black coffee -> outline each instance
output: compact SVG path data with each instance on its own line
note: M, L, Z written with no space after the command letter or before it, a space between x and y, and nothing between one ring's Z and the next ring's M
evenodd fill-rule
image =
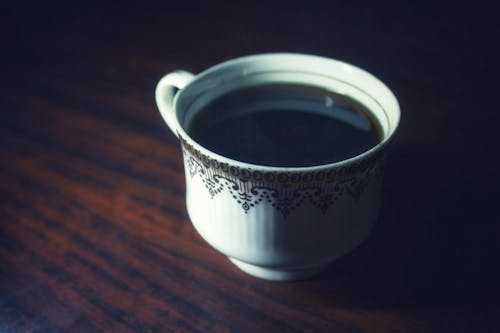
M352 99L322 89L296 85L274 84L254 87L234 91L212 101L194 116L187 128L188 134L196 141L206 148L223 156L236 160L249 163L269 166L296 167L312 166L337 162L360 154L368 150L380 142L382 137L380 127L371 114L364 106Z

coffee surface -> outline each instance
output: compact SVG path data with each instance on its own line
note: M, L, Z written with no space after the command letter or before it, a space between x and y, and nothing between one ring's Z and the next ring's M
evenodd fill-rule
M236 160L253 164L282 167L301 167L321 165L336 162L350 158L365 152L379 143L381 139L380 127L370 112L358 102L343 96L318 88L290 85L267 85L233 91L209 103L194 116L187 129L188 134L197 142L206 148L220 155Z

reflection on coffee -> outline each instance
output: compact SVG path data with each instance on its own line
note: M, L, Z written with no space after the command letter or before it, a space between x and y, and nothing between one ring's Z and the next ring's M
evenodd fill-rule
M378 144L382 138L382 133L379 125L367 108L353 99L320 88L285 84L268 84L237 90L218 97L200 110L195 110L195 115L187 126L187 132L193 139L206 148L220 155L236 160L259 165L285 167L302 167L326 164L341 161L363 153Z

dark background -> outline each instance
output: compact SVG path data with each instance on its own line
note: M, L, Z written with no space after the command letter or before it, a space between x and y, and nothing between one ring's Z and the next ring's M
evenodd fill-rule
M496 332L500 329L498 181L499 125L498 90L498 49L499 24L494 9L478 2L463 4L452 3L331 1L327 3L242 3L90 2L78 4L22 3L1 6L0 61L0 332L130 331L389 332ZM190 224L183 204L184 180L179 143L164 125L153 101L154 85L165 74L178 68L197 72L232 57L265 52L304 52L339 59L359 66L375 74L393 90L401 103L402 121L388 161L380 220L370 238L358 249L335 262L327 271L312 280L281 284L258 280L243 274L201 240Z

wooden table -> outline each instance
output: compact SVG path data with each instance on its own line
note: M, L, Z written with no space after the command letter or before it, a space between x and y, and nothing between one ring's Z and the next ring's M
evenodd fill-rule
M500 332L498 180L499 127L498 92L498 25L494 10L474 5L467 7L452 6L348 3L299 7L268 4L262 7L236 3L163 5L123 3L116 5L100 2L52 7L21 2L3 10L0 85L0 332L441 332ZM325 273L306 281L286 283L266 282L244 274L202 240L189 222L184 203L185 189L180 145L159 117L152 93L159 78L175 68L197 72L213 64L239 55L279 51L312 53L344 60L365 68L381 78L394 90L402 105L402 124L388 161L380 220L369 239L355 251L333 263Z

